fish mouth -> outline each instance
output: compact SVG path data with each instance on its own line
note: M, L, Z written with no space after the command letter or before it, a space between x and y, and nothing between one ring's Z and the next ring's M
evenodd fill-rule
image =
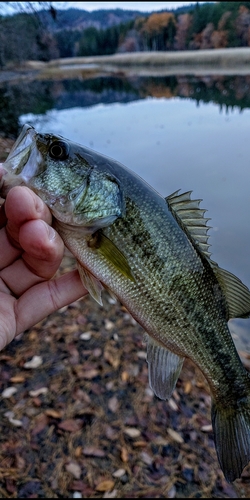
M18 185L25 185L29 182L30 178L35 175L42 160L41 154L36 147L36 141L35 139L37 134L34 128L26 123L23 127L7 158L2 166L3 174L0 185L1 192L1 196L6 197L7 194L11 187Z

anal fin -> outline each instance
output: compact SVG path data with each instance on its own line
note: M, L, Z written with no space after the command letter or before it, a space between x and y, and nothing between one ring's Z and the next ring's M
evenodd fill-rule
M176 383L180 374L182 367L185 358L177 355L161 345L158 342L147 335L147 356L148 368L149 384L155 395L164 400L169 399L174 391Z

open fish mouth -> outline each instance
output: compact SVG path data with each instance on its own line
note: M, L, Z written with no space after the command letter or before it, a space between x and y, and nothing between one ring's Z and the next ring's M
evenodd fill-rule
M4 173L1 182L1 190L2 196L6 196L11 187L15 185L23 185L27 184L30 178L34 176L42 160L42 157L36 146L35 135L36 137L36 130L31 126L26 124L23 127L6 160L3 165Z
M30 149L33 141L34 136L36 133L34 128L28 125L24 125L19 136L13 146L5 162L5 166L10 165L13 171L13 173L17 174L16 170L20 168L20 164L25 164L28 158Z

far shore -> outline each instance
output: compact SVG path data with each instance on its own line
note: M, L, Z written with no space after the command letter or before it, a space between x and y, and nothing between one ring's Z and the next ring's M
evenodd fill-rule
M46 62L30 60L22 63L18 69L10 66L4 70L0 71L0 82L21 79L30 79L52 79L73 78L80 74L82 78L98 76L106 74L117 74L147 76L162 76L186 74L203 75L215 74L242 75L250 74L250 47L242 47L240 48L214 49L190 51L179 51L173 52L165 51L121 53L105 56L78 57L57 59Z
M158 72L168 74L197 72L202 73L213 70L225 73L250 73L250 47L243 47L241 48L216 49L208 50L166 52L144 52L120 53L107 56L77 57L52 60L46 63L42 67L39 62L41 72L64 71L68 69L85 69L90 71L96 69L107 71L131 71L140 73L144 72L147 73ZM29 67L36 66L35 62L29 61L28 63Z

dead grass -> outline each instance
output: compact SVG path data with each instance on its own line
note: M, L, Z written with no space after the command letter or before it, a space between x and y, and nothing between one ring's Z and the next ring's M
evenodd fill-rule
M228 74L246 74L250 73L250 47L192 51L164 52L140 52L117 54L106 56L82 57L68 58L52 60L48 63L41 65L40 61L28 61L26 64L27 69L38 70L38 78L46 78L57 77L61 74L72 74L78 71L91 72L113 73L118 72L131 73L143 76L150 75L154 75L183 74L187 73L200 74L211 74L215 73Z
M172 64L188 65L191 64L205 65L210 64L221 64L225 66L231 65L230 66L250 64L250 48L246 47L241 48L219 49L193 51L159 52L139 52L116 54L108 56L80 57L51 60L47 65L48 67L52 67L64 65L87 64L99 64L132 65L145 65L154 66Z

